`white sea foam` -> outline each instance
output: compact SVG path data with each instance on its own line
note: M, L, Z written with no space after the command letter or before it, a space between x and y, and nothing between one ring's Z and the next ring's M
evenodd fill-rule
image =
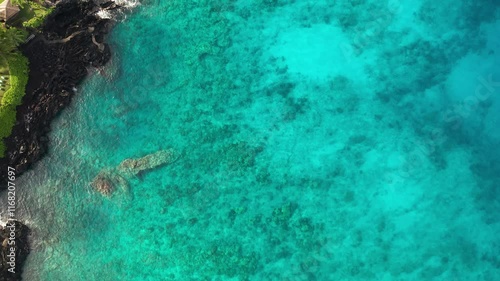
M140 1L136 0L115 0L114 2L118 5L127 8L134 8L140 5Z
M104 19L109 19L118 20L123 19L119 16L124 16L124 10L131 10L140 5L140 1L138 0L114 0L113 2L117 5L123 8L119 9L113 10L99 10L96 14L99 18Z
M110 19L114 18L112 14L108 11L104 10L101 10L96 13L96 14L99 18L104 19Z

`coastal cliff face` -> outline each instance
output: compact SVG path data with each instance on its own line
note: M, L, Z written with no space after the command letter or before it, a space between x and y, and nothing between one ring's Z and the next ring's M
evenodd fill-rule
M64 107L69 104L75 92L76 87L85 77L88 73L88 69L102 67L111 57L109 46L103 42L112 22L107 19L102 19L97 16L96 12L103 9L108 10L119 8L112 1L99 4L89 1L68 0L59 2L40 29L33 33L35 37L21 47L21 51L29 60L29 78L23 103L17 109L16 124L13 129L10 137L5 140L7 151L6 156L0 160L0 191L6 190L7 186L8 167L14 167L17 177L28 169L46 153L49 140L47 135L50 130L50 123ZM0 281L8 281L21 280L22 267L29 252L28 236L29 228L16 220L14 230L0 226ZM8 239L11 233L15 233L16 243L15 274L8 270L12 267L8 264L10 249Z
M100 19L95 12L104 9L108 10L118 8L112 1L99 4L89 1L67 0L58 3L54 12L50 14L43 25L32 40L20 48L29 61L30 74L23 103L17 110L17 121L10 136L5 140L7 151L6 156L0 160L0 191L6 188L7 166L14 167L18 176L25 171L46 153L49 141L47 135L50 130L50 123L64 107L69 104L75 92L76 87L86 76L89 68L100 68L110 59L110 50L108 45L104 43L104 39L110 28L112 22L108 19Z

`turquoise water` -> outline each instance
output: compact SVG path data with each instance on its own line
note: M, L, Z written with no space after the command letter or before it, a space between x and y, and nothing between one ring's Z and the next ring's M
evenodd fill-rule
M110 40L115 54L112 61L101 74L95 73L80 87L72 105L54 122L49 155L18 180L22 215L33 230L33 250L26 267L25 279L34 281L83 280L469 280L500 281L499 197L500 169L500 108L499 85L500 10L496 1L392 1L312 1L298 0L180 1L145 1L114 29ZM129 181L129 188L118 188L111 197L104 197L89 186L101 169L116 167L125 159L142 157L163 149L173 149L182 156L176 162L145 172Z

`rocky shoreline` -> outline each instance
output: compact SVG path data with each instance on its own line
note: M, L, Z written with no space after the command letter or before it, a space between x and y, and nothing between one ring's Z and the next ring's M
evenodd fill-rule
M18 221L13 221L4 227L0 226L0 240L1 244L0 255L1 256L0 263L1 274L0 275L0 281L15 281L22 280L21 273L22 275L22 267L30 251L28 242L29 230L27 226ZM11 251L12 240L9 238L13 236L15 237L15 242L14 251Z
M25 96L22 103L17 110L17 121L10 136L5 141L7 151L6 156L0 160L0 171L6 171L8 166L14 167L18 176L29 168L47 152L48 140L47 134L50 130L50 123L71 100L77 85L86 77L89 68L100 68L108 62L111 56L109 46L103 42L106 35L110 29L112 21L108 19L101 19L95 13L102 9L113 9L117 6L112 2L107 2L99 5L91 1L87 2L73 0L58 2L55 10L47 18L44 24L38 32L34 33L35 37L21 47L22 52L29 60L30 72ZM5 189L6 173L0 172L0 191Z
M5 140L6 150L6 156L0 160L0 192L7 189L7 170L9 166L15 168L17 177L27 170L47 153L49 141L48 136L51 122L71 101L77 86L87 75L90 69L103 67L109 60L111 56L110 48L105 42L105 38L113 24L112 20L99 18L96 13L101 10L111 10L119 8L113 1L98 3L91 1L66 0L58 2L54 10L47 18L44 24L37 31L31 32L36 36L28 42L21 46L21 51L29 59L29 77L23 102L17 109L16 123L10 136ZM24 224L17 222L20 237L17 244L20 256L16 261L16 268L19 273L13 274L9 272L4 262L0 262L0 281L21 280L21 269L29 250L27 235L29 230ZM0 253L0 259L5 260L6 247L2 245ZM4 228L0 228L0 236L3 236Z

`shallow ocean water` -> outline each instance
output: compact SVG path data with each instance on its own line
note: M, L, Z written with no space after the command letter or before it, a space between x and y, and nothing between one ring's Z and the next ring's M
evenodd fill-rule
M54 122L49 155L18 180L20 212L33 230L33 249L24 272L26 281L91 280L476 280L495 281L500 276L499 201L500 165L500 88L499 51L500 17L497 1L389 1L311 1L300 0L224 1L173 1L145 1L114 29L110 40L115 54L112 61L99 75L96 71L77 91L73 104ZM130 181L130 189L119 189L109 199L94 191L89 184L102 168L116 167L121 161L170 148L182 155L176 162L144 173Z

